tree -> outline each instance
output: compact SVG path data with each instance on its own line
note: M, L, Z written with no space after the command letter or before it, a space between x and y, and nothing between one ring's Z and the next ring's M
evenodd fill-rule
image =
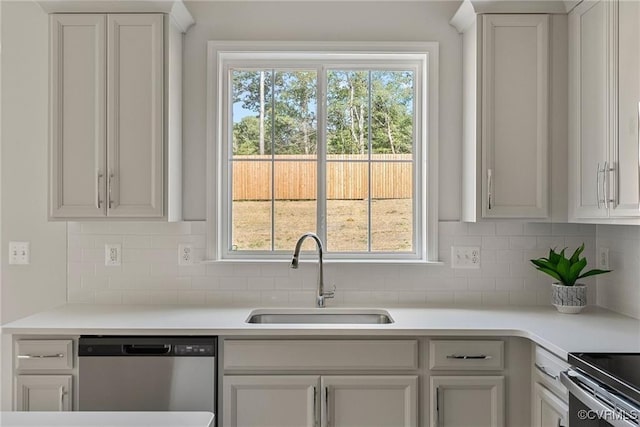
M234 124L233 131L233 155L254 155L259 154L259 145L255 143L259 140L260 134L259 123L259 119L251 116L247 116L242 118L240 122Z
M414 106L413 71L330 70L327 74L327 153L332 154L367 154L370 140L372 153L402 154L412 152L414 126L413 119ZM248 154L317 154L317 76L315 71L235 70L233 74L233 101L256 115L234 120L234 152Z
M367 136L368 98L368 71L329 71L327 78L327 115L328 121L327 126L328 152L339 154L365 154L368 143Z
M413 130L413 76L411 72L405 71L383 71L372 73L372 139L373 151L377 153L384 153L399 154L412 152Z

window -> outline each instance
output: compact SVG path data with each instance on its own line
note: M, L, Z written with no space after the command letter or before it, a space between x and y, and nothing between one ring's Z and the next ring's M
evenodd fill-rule
M436 165L437 141L437 45L432 43L385 45L334 45L269 43L209 43L209 140L208 181L209 257L220 260L269 260L289 257L299 236L308 231L316 232L322 238L329 260L427 261L435 258L437 245ZM313 251L312 241L305 248Z

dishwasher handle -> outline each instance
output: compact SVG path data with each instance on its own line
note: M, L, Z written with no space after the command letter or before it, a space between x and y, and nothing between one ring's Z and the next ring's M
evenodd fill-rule
M152 344L133 344L129 345L123 345L122 350L123 354L130 355L163 355L171 353L172 345L164 345L160 344L156 345Z

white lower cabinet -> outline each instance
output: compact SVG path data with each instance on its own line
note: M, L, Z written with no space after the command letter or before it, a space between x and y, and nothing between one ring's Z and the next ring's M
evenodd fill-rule
M275 376L224 376L223 402L223 426L228 427L234 426L251 427L265 427L269 426L294 427L312 427L316 426L319 376L297 376L279 375Z
M505 405L504 400L504 376L432 376L430 386L431 399L430 412L430 425L440 427L500 427L504 426Z
M322 376L321 383L323 392L322 407L323 426L357 427L361 426L374 427L406 427L417 426L417 376Z
M292 375L258 376L224 376L223 395L223 426L228 427L306 426L375 427L410 427L417 426L417 376L308 376Z
M71 411L72 387L72 375L18 375L16 382L16 410L21 411Z
M534 383L533 406L533 427L568 427L568 405L560 398L539 383Z
M16 339L13 344L14 388L13 408L17 411L72 411L73 393L74 365L74 342L73 338L59 339L49 339L32 338L28 339Z

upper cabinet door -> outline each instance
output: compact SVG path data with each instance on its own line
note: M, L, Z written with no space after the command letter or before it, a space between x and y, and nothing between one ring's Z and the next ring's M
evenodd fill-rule
M617 101L614 105L614 118L617 113L617 124L613 130L619 132L610 149L610 158L611 165L607 181L610 201L609 205L611 209L610 213L611 217L640 217L640 154L639 150L640 138L639 132L640 124L640 3L633 1L614 2L613 34L618 34L613 43L617 43L617 49L614 48L617 73L616 91L617 95Z
M569 15L570 56L569 97L570 106L569 125L569 189L570 193L569 210L570 219L599 218L609 216L605 204L605 164L608 158L607 149L610 137L609 120L609 47L609 2L603 0L582 2Z
M105 146L106 42L106 16L91 14L53 14L50 19L50 126L50 201L49 216L56 218L100 217L106 214Z
M545 218L549 216L548 175L548 143L549 19L548 15L511 15L483 15L482 72L482 143L483 175L482 179L483 197L482 213L484 217L509 218Z
M163 124L164 112L164 47L163 14L109 14L108 19L107 52L108 73L107 117L108 163L107 179L108 183L108 216L119 217L163 217L163 158L164 136Z

